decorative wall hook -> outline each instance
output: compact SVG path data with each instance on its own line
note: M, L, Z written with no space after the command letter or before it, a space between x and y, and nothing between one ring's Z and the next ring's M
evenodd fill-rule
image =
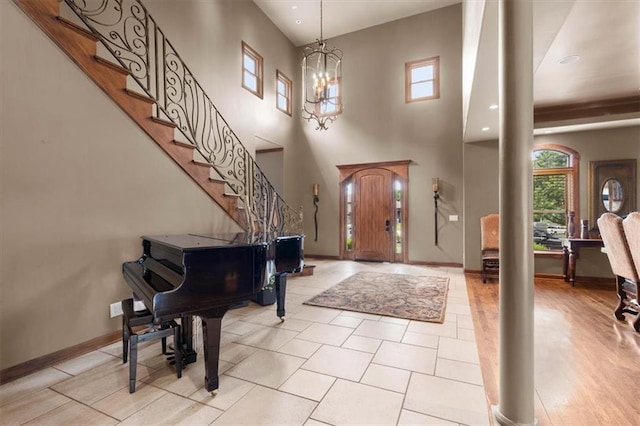
M315 237L314 241L317 241L318 237L318 222L317 215L318 211L319 193L319 184L315 183L314 185L313 183L313 201L315 209L314 215L315 233Z

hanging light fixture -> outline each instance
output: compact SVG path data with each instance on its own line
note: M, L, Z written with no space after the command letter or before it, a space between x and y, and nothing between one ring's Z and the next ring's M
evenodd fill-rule
M315 130L326 130L328 122L334 122L343 109L341 92L342 78L341 74L342 56L342 51L334 48L328 49L322 33L323 18L322 7L322 0L320 0L320 38L314 43L304 48L302 63L302 82L303 104L302 117L309 121L316 120L318 124Z

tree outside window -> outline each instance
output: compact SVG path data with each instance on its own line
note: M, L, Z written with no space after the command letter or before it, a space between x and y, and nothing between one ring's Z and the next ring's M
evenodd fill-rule
M541 145L533 152L533 166L534 170L533 185L534 250L558 250L562 249L561 238L567 237L568 232L567 213L572 210L578 218L577 205L578 153L565 147L557 146Z

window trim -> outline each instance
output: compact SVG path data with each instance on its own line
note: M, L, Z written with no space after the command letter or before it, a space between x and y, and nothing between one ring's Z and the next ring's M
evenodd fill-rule
M433 56L435 57L426 58L408 62L405 63L405 103L411 103L436 99L440 99L440 77L439 56ZM420 83L424 81L414 82L411 78L411 72L413 69L428 65L432 65L434 69L433 80L423 80L426 81L433 81L433 95L431 96L416 98L411 98L411 89L414 84Z
M283 73L280 70L276 69L276 108L286 114L292 117L292 87L293 89L292 81ZM283 95L286 100L286 109L280 108L278 100L280 95ZM285 89L285 93L281 94L278 90L278 83L280 82L284 83Z
M559 144L542 143L538 144L534 144L532 151L532 158L535 151L556 151L568 155L570 163L568 167L538 169L532 168L534 176L554 175L563 174L567 176L567 196L566 204L567 212L572 211L575 213L574 218L574 228L578 233L578 223L575 222L580 220L580 204L579 200L580 192L579 170L580 154L573 149ZM554 254L561 253L561 251L535 251L536 255L545 253ZM569 225L567 222L567 233ZM532 205L532 211L534 206Z
M241 70L241 84L243 88L257 96L261 99L263 99L263 57L259 54L250 46L246 42L242 41ZM257 90L254 91L252 88L245 84L245 71L255 76L257 81ZM244 65L244 56L246 55L250 57L256 62L256 73L254 73L250 70L246 69Z

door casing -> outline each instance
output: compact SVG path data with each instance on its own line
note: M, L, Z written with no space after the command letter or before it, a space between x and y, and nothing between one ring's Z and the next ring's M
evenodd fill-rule
M340 234L339 238L340 250L340 258L347 260L355 260L356 250L347 251L346 246L346 201L345 197L347 185L353 181L354 176L360 176L367 173L365 171L372 169L380 169L385 170L391 173L392 182L396 180L400 181L402 194L401 199L402 224L401 231L401 253L396 253L395 248L391 249L390 261L404 263L408 262L408 243L407 238L408 234L408 167L412 160L401 160L399 161L342 165L336 166L339 170L340 176L339 182L340 186ZM392 234L395 235L395 210L390 218L392 222ZM391 205L395 205L395 190L389 194ZM392 237L391 247L395 247L395 239ZM356 217L355 210L352 214Z

